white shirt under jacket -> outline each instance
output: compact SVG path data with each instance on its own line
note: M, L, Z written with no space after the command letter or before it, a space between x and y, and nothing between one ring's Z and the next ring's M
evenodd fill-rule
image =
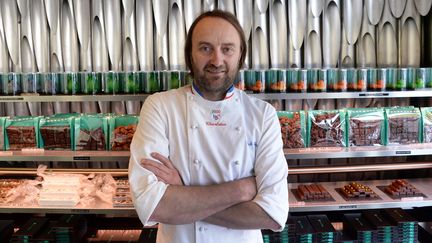
M283 153L280 127L275 110L272 106L261 100L249 96L242 91L232 88L223 101L209 101L200 96L192 86L186 86L181 88L151 95L146 99L141 111L139 123L131 145L131 154L129 166L129 180L135 208L142 223L147 226L157 223L149 221L150 216L162 197L168 185L158 180L154 174L140 166L139 161L144 158L151 158L150 152L158 152L170 159L180 174L185 185L213 185L255 175L258 192L253 201L257 204L280 225L282 230L286 223L288 212L288 190L287 183L288 167ZM261 230L237 230L198 221L190 224L178 225L159 224L157 242L201 243L224 242L246 243L262 242Z

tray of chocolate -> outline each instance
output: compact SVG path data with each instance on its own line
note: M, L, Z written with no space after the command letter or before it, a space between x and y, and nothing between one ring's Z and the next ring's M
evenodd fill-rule
M407 181L403 179L398 179L393 181L390 185L378 186L376 187L378 188L384 192L390 197L393 199L399 199L409 197L426 197L421 191Z
M346 185L341 188L336 188L336 190L339 194L343 196L345 200L349 201L358 200L380 200L381 198L371 189L367 186L357 182L350 182L350 183Z
M298 201L304 201L308 202L317 201L335 201L330 194L322 185L318 184L302 184L298 185L297 189L291 189L291 190L295 196Z
M6 203L7 201L9 192L10 192L23 183L24 183L24 180L16 179L0 179L0 204L2 203Z

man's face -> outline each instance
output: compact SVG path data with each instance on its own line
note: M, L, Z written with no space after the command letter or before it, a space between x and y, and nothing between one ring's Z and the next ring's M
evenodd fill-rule
M213 17L208 17L201 20L196 26L192 34L192 68L194 73L195 83L204 95L209 94L220 94L225 92L233 83L238 70L239 62L241 56L240 39L238 32L229 22L221 18Z

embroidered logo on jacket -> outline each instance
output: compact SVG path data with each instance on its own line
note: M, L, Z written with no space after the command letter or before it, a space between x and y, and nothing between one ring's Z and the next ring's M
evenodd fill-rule
M220 122L221 118L222 118L222 114L221 110L217 109L213 109L215 110L211 110L211 117L213 121L207 121L206 124L208 126L226 126L226 123Z

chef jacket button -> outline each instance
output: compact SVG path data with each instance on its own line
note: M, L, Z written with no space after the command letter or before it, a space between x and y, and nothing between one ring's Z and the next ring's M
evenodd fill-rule
M197 159L195 159L194 162L194 164L198 165L199 163L200 165L200 161Z
M193 96L192 96L190 96L190 100L192 100L193 102L194 98Z
M203 231L204 230L203 227L199 227L199 231Z
M235 130L240 131L241 129L240 125L239 127L238 125L235 129Z
M240 164L239 161L234 161L234 164L237 166Z
M197 129L199 127L196 125L191 125L191 129Z
M240 100L237 98L234 100L237 102Z

